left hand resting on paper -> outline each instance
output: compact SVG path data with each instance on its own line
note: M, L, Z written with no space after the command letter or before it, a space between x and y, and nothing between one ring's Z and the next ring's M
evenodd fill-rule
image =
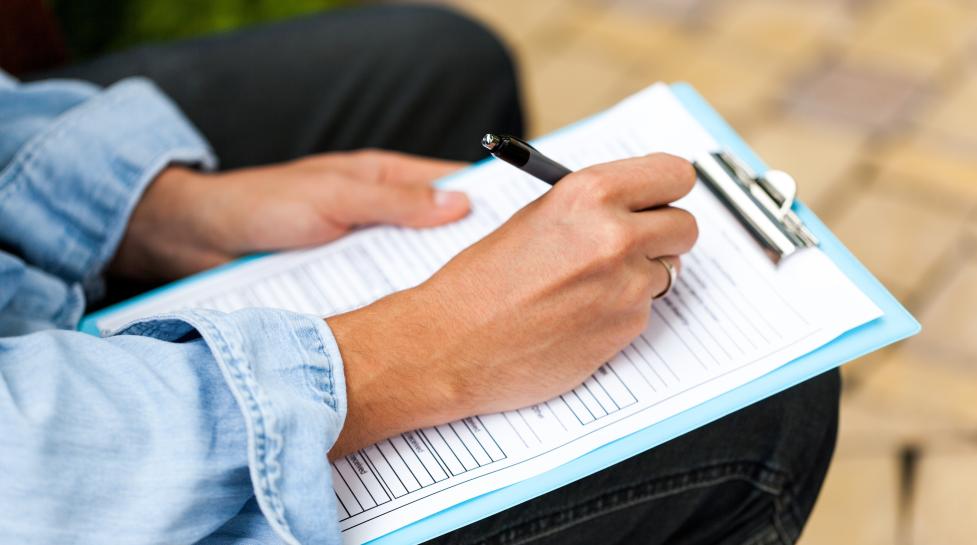
M182 167L169 166L151 183L133 213L109 271L114 274L145 280L170 280L207 269L248 253L311 246L335 240L359 225L383 223L417 227L436 225L456 220L466 215L470 205L463 193L435 191L430 182L460 168L465 164L376 150L321 154L277 165L256 167L220 173L203 173Z

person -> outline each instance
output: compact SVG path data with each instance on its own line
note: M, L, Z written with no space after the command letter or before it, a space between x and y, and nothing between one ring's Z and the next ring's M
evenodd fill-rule
M115 282L174 280L245 254L327 243L360 226L381 223L421 227L459 220L471 206L463 194L434 190L430 182L479 157L478 139L487 129L520 134L522 123L513 64L501 44L481 26L439 7L384 7L343 10L234 33L130 51L24 78L0 77L0 525L3 543L340 543L328 460L405 430L537 402L573 387L646 327L652 298L666 286L667 273L655 257L678 261L696 240L694 218L669 204L691 189L695 178L688 162L660 154L600 165L574 173L422 284L346 314L324 318L259 307L230 313L195 309L139 320L102 339L73 331L87 304ZM790 543L796 541L824 479L835 441L839 378L831 372L572 484L434 540L438 543Z

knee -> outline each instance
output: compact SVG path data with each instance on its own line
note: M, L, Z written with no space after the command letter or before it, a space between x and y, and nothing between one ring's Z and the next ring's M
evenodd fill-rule
M408 19L401 28L411 36L405 38L410 43L419 44L425 55L417 59L418 69L422 64L446 78L462 79L470 85L506 85L515 93L517 80L515 63L508 49L498 36L482 24L452 9L433 6L415 6L407 9L402 15Z
M833 457L837 438L841 391L841 378L838 369L833 369L786 392L779 401L782 412L779 458L791 474L796 517L801 526L812 510Z

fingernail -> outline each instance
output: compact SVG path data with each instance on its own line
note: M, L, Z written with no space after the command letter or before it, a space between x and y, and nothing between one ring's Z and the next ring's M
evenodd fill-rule
M466 196L462 192L448 191L435 191L434 202L438 208L456 208L459 206L464 204L466 200Z

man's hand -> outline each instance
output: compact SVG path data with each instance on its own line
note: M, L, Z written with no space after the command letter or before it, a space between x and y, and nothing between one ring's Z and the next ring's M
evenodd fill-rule
M463 193L434 191L430 182L465 165L390 152L367 150L355 152L323 154L279 165L251 168L216 174L206 174L179 167L169 167L151 184L136 208L109 271L138 279L165 280L181 277L217 265L247 253L295 248L330 242L359 225L382 223L418 227L435 225L459 219L468 212L469 202Z
M643 331L649 320L652 298L667 286L667 270L654 258L665 257L678 266L678 255L689 251L697 237L696 222L690 213L667 205L690 192L696 178L690 163L672 156L659 154L586 168L565 178L547 194L518 212L501 228L455 257L429 280L415 288L388 296L369 306L327 320L336 337L345 362L349 416L330 457L336 457L408 429L438 424L475 414L512 409L543 401L575 387Z

